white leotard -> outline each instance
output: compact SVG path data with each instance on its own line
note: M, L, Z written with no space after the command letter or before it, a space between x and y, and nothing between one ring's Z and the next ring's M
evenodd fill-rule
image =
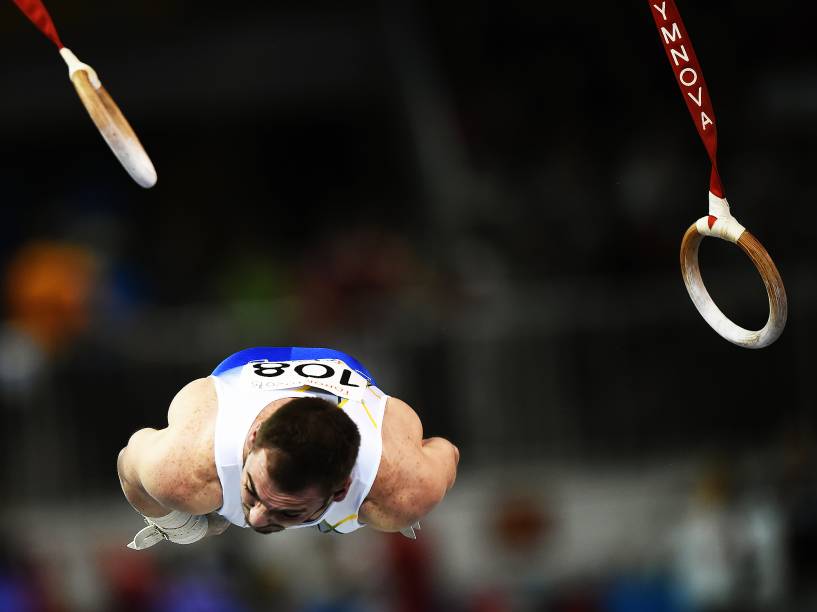
M351 474L352 482L346 497L338 502L332 502L320 518L291 528L317 526L323 532L331 531L347 533L365 526L358 521L359 509L369 492L377 474L382 451L382 425L387 396L340 359L315 359L283 362L255 360L212 376L218 397L218 411L215 429L215 461L223 495L223 506L216 512L239 527L248 527L243 511L240 498L244 446L250 427L262 409L271 402L281 398L311 396L320 397L337 404L357 425L361 440L358 456Z

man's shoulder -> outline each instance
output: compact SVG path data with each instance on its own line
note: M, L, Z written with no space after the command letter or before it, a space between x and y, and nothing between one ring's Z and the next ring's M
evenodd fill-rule
M416 412L405 401L393 396L388 396L383 419L383 434L384 444L395 445L400 445L406 442L407 437L412 444L417 443L422 439L422 424Z
M168 409L168 423L171 429L182 429L201 426L214 421L217 412L218 400L214 383L211 377L194 379L177 392Z

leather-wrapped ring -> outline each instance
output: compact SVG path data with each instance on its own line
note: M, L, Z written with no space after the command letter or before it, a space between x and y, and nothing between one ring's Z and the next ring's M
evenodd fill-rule
M689 294L698 311L710 326L725 339L739 346L747 348L760 348L770 345L781 335L787 321L787 297L781 277L773 261L761 243L749 231L743 231L736 243L752 260L764 283L768 295L769 305L769 316L764 328L755 331L742 328L725 316L712 299L703 282L700 271L698 257L699 246L704 237L698 230L697 224L693 224L686 232L682 240L680 252L681 269L684 281Z

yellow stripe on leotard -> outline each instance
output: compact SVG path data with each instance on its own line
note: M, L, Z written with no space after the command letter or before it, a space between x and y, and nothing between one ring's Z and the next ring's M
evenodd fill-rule
M361 400L361 404L366 412L366 413L375 429L379 429L378 428L377 424L367 406L366 405L365 401Z
M331 530L335 531L337 527L344 523L357 518L357 514L352 514L348 516L347 516L337 523L333 525L331 525Z
M375 387L370 384L367 387L372 393L374 395L379 399L383 397L383 395L377 391Z
M362 399L360 402L364 409L373 426L378 429L377 424L368 408L365 403ZM347 404L349 400L345 398L338 403L338 408L341 409Z

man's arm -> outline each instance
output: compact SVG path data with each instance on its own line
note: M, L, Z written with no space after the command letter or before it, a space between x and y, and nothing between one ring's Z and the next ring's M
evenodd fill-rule
M212 383L206 379L198 379L184 386L174 398L168 410L168 426L163 429L141 429L131 436L126 447L119 454L117 468L123 491L134 509L148 516L158 516L176 510L197 514L206 514L219 508L222 500L213 454L213 422L217 401Z
M222 534L230 526L230 522L213 511L212 502L207 500L170 467L178 462L166 448L168 435L167 430L141 429L132 436L127 446L120 451L116 464L119 480L128 502L147 519L148 527L139 532L129 547L138 549L150 547L166 536L172 541L185 544L195 542L202 538Z
M436 437L423 439L422 424L412 408L397 398L389 398L388 416L384 424L384 453L377 481L370 494L362 516L365 522L375 529L383 531L398 531L413 525L429 513L444 497L455 482L460 451L447 439Z
M203 415L213 391L204 378L185 386L174 399L168 413L169 426L164 429L142 429L133 434L117 460L117 471L124 494L132 506L147 518L148 525L157 527L173 541L193 540L191 534L202 537L205 529L208 536L222 533L230 523L213 512L221 505L221 493L212 459L212 441L207 428L207 419ZM138 548L140 538L138 534L132 547Z
M408 480L409 485L402 494L402 504L405 514L402 520L403 525L394 525L399 529L413 525L432 511L442 500L455 483L459 456L459 449L446 439L438 437L421 440L420 455L417 464L415 478Z

